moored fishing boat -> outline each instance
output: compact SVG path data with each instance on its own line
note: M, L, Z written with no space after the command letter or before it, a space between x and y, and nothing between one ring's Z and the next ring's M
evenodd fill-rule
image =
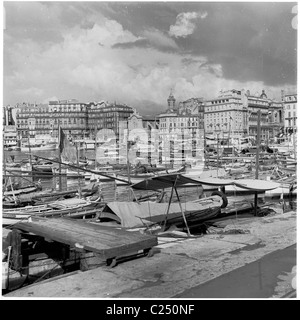
M74 179L80 178L84 178L84 173L81 171L72 170L68 168L67 170L66 168L66 174L67 178Z
M40 190L42 190L42 188L40 184L35 184L37 185L31 186L19 187L18 189L12 190L13 189L9 190L3 192L3 196L6 197L18 196L18 195L31 193Z
M142 173L132 173L129 175L131 184L132 183L137 183L142 181L145 179L149 178L153 178L161 175L177 173L181 173L185 171L185 166L181 166L181 167L174 169L161 169L153 171ZM128 181L128 174L123 173L121 174L119 173L115 176L120 178ZM119 185L126 184L119 181L116 181L117 185Z
M143 202L111 202L107 203L103 210L98 216L99 219L109 219L114 220L126 228L147 227L154 224L163 225L164 230L174 225L185 230L190 234L190 229L198 227L203 224L205 220L210 219L215 216L220 212L220 208L226 206L226 197L221 193L213 194L209 197L181 203L180 199L177 192L177 187L196 186L202 185L200 182L184 176L179 173L161 175L145 179L138 183L131 185L132 190L163 190L168 188L172 188L170 197L168 203L154 202L149 201ZM178 202L172 203L172 197L174 189L177 196Z
M75 198L61 200L55 201L40 205L30 206L26 206L21 208L3 209L2 218L2 225L10 225L17 222L21 220L26 220L32 216L51 217L56 217L67 216L73 218L86 217L95 216L99 209L105 204L101 203L100 196L96 196L94 200L90 200Z

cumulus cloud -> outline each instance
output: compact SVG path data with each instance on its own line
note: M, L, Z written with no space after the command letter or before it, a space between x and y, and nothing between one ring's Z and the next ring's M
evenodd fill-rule
M164 19L165 29L155 23L154 27L130 29L130 18L127 25L112 18L96 16L90 24L70 23L59 29L54 29L59 32L58 41L45 42L33 37L16 37L17 32L20 36L27 22L15 27L14 33L10 32L10 28L4 31L4 104L12 104L22 101L28 101L47 102L49 96L61 99L77 98L83 102L104 100L125 103L147 114L157 113L167 108L167 98L172 87L177 102L194 97L203 97L208 99L217 96L220 90L237 89L245 88L255 92L264 88L269 97L280 96L280 89L289 89L285 86L268 86L262 81L254 81L230 80L226 75L226 64L218 61L205 51L194 52L188 46L189 40L186 36L194 32L197 19L205 18L207 13L199 13L198 8L178 15L175 25L171 27L168 34L169 24ZM249 69L239 67L239 75L244 69L249 80ZM198 44L202 47L208 48L207 42L203 42L207 46L193 40L193 45ZM228 38L226 33L217 43ZM233 56L233 65L237 62L237 56ZM224 52L222 48L216 52ZM206 35L211 34L206 31Z
M147 30L143 31L141 37L137 38L139 39L134 41L128 42L118 43L113 46L115 48L131 49L134 48L151 48L149 47L155 48L162 51L170 49L178 49L178 46L174 40L167 35L160 31L155 29L149 29L151 30Z
M184 12L186 13L181 13L177 15L175 25L171 25L170 28L169 32L170 36L179 37L184 37L184 38L193 33L196 27L194 20L199 19L197 18L203 19L207 17L207 12Z
M149 40L151 44L152 44L156 47L162 47L169 48L178 49L178 47L175 41L163 33L158 30L153 30L148 30L144 31L143 35Z

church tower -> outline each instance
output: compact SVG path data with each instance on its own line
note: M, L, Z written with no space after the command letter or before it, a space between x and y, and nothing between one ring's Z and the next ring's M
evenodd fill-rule
M175 109L175 104L176 100L173 95L172 90L172 88L169 96L167 100L168 104L168 109Z

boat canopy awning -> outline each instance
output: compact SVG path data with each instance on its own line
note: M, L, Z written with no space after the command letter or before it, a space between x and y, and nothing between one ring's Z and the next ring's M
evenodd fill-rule
M236 186L244 189L260 191L266 191L275 189L281 186L280 185L280 184L276 182L263 180L252 179L242 179L238 180L235 180L234 183Z
M276 182L263 180L253 179L241 179L235 180L231 179L211 178L203 178L205 179L197 178L193 179L181 174L167 174L169 175L164 175L153 177L148 178L131 186L132 188L142 190L158 190L166 188L175 187L190 186L209 185L214 186L225 186L232 185L242 189L245 189L255 191L266 191L275 189L281 186Z
M255 179L241 179L235 180L227 179L211 178L207 178L205 179L197 179L197 181L204 185L223 186L229 185L233 185L240 188L255 191L266 191L275 189L281 186L280 185L280 184L276 182L263 180Z
M166 188L175 187L179 187L187 185L193 185L195 186L203 184L201 182L190 178L180 174L169 174L165 175L162 175L148 178L140 182L131 185L132 188L142 190L158 190Z

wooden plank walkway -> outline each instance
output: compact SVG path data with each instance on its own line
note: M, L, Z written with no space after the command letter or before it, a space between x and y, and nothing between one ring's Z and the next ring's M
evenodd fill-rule
M77 220L66 218L51 219L38 217L33 217L27 221L22 221L14 225L14 229L18 229L27 232L43 237L48 240L56 241L67 245L79 252L92 252L104 259L114 259L136 253L141 250L149 251L154 246L158 244L157 237L154 236L141 234L140 232L130 231L108 227L86 222L83 220Z

